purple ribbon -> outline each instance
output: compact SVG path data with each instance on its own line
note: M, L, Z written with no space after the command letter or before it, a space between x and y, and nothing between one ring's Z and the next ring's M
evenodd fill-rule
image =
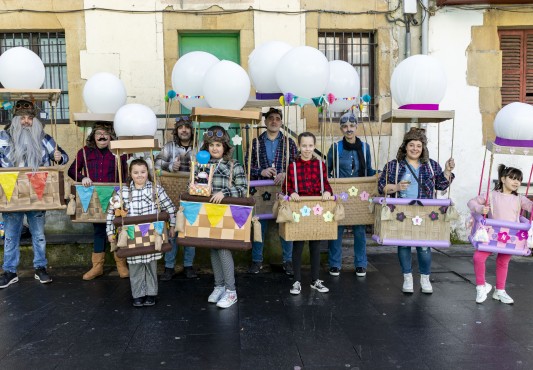
M419 110L438 110L439 108L439 104L405 104L407 105L400 106L399 109Z
M494 142L494 143L501 146L525 147L532 147L533 149L533 140L524 140L506 139L498 137L497 136Z

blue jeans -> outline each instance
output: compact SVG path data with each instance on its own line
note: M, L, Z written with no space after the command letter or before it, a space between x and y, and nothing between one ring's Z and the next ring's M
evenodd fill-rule
M429 275L431 272L431 248L427 247L416 247L419 269L420 274ZM404 247L398 246L398 256L403 274L407 274L412 272L412 268L411 247Z
M262 238L263 242L252 242L252 262L263 262L263 250L265 237L268 226L268 220L260 220L262 234ZM283 262L292 262L292 255L293 243L286 241L280 236L281 247L282 245Z
M354 236L354 267L362 267L366 269L367 267L366 240L365 225L353 225L352 228ZM338 238L335 240L330 240L328 243L328 250L329 248L328 259L329 267L341 268L342 254L342 239L345 227L346 226L338 226Z
M44 233L45 217L45 211L27 211L25 212L10 212L2 214L4 222L5 233L4 250L4 257L3 270L16 273L20 258L20 240L23 224L24 215L26 215L32 237L32 243L34 254L34 258L33 262L34 268L47 267L46 252L46 242Z
M176 241L177 237L169 238L169 241L172 246L171 251L165 253L165 268L175 268L175 262L178 249L177 243ZM195 247L184 247L184 267L192 267L195 254Z
M95 253L101 253L105 251L105 249L106 243L108 239L106 231L106 224L104 223L93 223L93 230L94 228L93 237L94 242L93 251Z

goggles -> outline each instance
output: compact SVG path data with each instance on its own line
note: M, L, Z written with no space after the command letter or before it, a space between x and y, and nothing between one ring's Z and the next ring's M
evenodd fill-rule
M345 116L341 117L340 122L341 125L347 123L348 121L352 123L357 123L357 120L355 116L353 115L349 115L351 116Z
M34 106L31 102L25 101L18 101L15 106L16 109L33 109L34 107Z
M216 136L217 138L221 138L225 135L224 134L221 130L211 131L209 130L204 133L204 135L205 135L211 138L211 137Z
M183 116L177 117L175 122L177 123L182 122L190 122L190 116L186 115L187 116Z

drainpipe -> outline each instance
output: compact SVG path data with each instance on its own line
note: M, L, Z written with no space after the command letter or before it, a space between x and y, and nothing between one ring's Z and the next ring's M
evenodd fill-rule
M424 9L428 9L428 6L429 0L422 0L422 19L423 19L421 27L421 54L427 55L428 53L428 42L429 22L429 13Z
M405 41L405 58L409 58L411 55L411 38L410 25L410 21L411 21L408 15L404 16L406 28Z

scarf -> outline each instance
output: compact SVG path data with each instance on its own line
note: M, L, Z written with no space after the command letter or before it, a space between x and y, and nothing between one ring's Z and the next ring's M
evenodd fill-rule
M366 164L363 152L363 147L362 142L357 136L356 139L355 143L350 143L345 139L347 138L343 138L343 149L347 151L356 151L359 163L359 169L358 176L361 177L365 177L366 175Z

